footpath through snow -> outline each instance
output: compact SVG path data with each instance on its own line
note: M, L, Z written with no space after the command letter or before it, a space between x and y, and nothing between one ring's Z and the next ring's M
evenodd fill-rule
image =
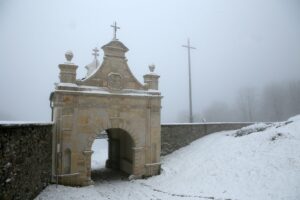
M49 185L35 200L80 199L89 199L94 200L105 199L122 200L161 199L165 200L170 199L208 199L223 200L227 199L250 200L274 200L278 199L295 200L300 200L300 116L296 116L284 122L269 124L255 124L236 131L229 131L216 133L209 135L194 142L188 146L176 151L169 155L162 158L162 174L158 176L153 177L143 180L134 180L130 181L123 178L104 179L96 182L93 186L79 188Z

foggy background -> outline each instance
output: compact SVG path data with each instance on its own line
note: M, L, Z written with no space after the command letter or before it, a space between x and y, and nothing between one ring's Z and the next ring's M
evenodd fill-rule
M95 46L99 48L110 41L113 36L111 25L115 20L121 28L117 33L117 38L131 50L126 54L129 66L138 80L143 83L143 75L149 71L148 65L154 63L156 67L156 71L160 76L160 89L164 97L162 101L162 122L188 122L188 83L187 50L182 47L190 37L191 45L198 49L191 51L192 65L193 107L196 121L269 121L280 120L300 113L300 0L249 0L245 1L233 0L150 0L106 1L94 0L88 1L54 0L50 1L32 0L0 0L0 109L0 120L14 120L49 121L51 116L49 101L50 92L54 90L54 83L58 81L58 64L65 62L64 54L66 50L72 50L74 54L73 62L78 65L77 79L84 77L86 73L84 66L93 61L92 50ZM101 49L99 58L102 62L103 53Z

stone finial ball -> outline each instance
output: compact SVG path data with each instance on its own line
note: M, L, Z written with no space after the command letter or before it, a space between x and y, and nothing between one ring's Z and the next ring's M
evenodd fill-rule
M72 51L68 50L70 51L68 51L65 53L65 57L68 62L72 62L71 61L73 57L73 55Z
M149 68L150 72L154 72L155 68L155 65L153 64L148 66L150 67Z

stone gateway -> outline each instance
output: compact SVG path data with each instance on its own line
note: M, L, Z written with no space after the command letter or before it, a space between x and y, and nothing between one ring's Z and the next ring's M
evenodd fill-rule
M120 170L137 178L160 174L161 133L160 116L162 94L158 90L158 82L159 76L154 73L154 64L149 67L151 71L144 76L144 84L142 84L134 77L127 64L127 60L125 54L129 49L114 36L113 40L103 46L104 56L102 64L98 64L97 56L95 56L95 60L87 67L88 71L87 76L81 80L76 80L76 72L77 66L71 62L73 55L70 51L65 54L67 62L59 65L60 73L60 80L50 98L54 123L52 167L53 182L57 182L61 184L75 186L83 186L92 184L91 175L91 166L92 144L96 137L105 131L108 135L109 153L106 163L106 167Z

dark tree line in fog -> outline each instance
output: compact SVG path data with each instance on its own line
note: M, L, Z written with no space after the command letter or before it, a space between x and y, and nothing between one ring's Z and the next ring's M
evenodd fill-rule
M279 83L274 83L270 84L259 90L249 87L241 88L236 97L235 101L231 106L221 101L214 102L199 115L195 116L197 122L206 121L210 122L217 121L251 121L249 122L258 121L279 121L286 120L290 117L295 115L300 114L300 81L291 81L289 82Z

